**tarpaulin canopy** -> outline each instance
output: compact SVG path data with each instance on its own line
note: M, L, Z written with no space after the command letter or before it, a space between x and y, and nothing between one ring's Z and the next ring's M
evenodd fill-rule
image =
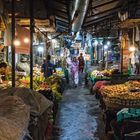
M16 25L16 38L20 41L20 45L19 46L15 46L15 52L19 54L29 54L30 52L30 42L26 43L24 41L25 37L26 38L30 40L30 31L29 30L25 28L20 26L21 25Z
M20 45L16 46L15 47L15 52L19 54L29 54L30 52L30 32L29 30L25 28L20 26L21 25L16 25L16 38L20 43ZM10 46L12 44L11 41L11 24L9 24L5 31L4 38L4 46ZM25 44L24 40L25 38L29 40L28 44L27 41Z

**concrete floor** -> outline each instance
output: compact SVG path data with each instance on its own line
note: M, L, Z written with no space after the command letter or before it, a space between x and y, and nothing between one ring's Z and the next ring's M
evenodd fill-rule
M64 97L59 107L60 107L58 113L56 125L57 126L60 128L59 135L58 133L54 140L105 140L104 136L104 127L102 121L101 112L98 101L95 99L94 95L90 95L89 92L89 90L83 86L80 86L80 87L69 89L64 93Z

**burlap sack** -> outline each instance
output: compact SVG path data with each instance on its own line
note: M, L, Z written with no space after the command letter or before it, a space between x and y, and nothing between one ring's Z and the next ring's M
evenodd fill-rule
M0 98L0 140L21 140L24 136L27 131L29 123L30 115L30 110L29 106L25 105L23 101L19 97L15 96L6 96L2 98Z

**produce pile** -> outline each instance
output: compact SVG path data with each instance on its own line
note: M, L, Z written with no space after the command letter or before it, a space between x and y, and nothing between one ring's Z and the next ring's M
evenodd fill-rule
M140 108L140 82L136 81L129 81L131 82L127 82L123 84L115 85L110 85L104 86L100 89L101 93L102 94L104 99L106 102L107 103L121 105L130 107L128 106L139 106Z
M57 75L61 77L64 77L64 72L61 70L56 70L55 75Z
M107 78L113 76L111 75L117 71L116 69L110 69L112 70L107 70L101 71L95 70L91 72L90 77L99 78L99 79L103 78Z
M53 96L56 100L61 100L62 98L62 96L58 89L59 89L59 88L61 81L61 77L60 77L56 75L52 75L54 76L49 76L51 77L47 78L47 81L44 77L40 76L37 76L33 78L33 89L36 91L41 91L42 94L42 91L49 95L48 99L49 98L53 98L51 97ZM23 77L23 78L19 80L19 82L18 86L20 87L24 87L29 88L30 86L30 77ZM51 96L50 94L54 94ZM53 92L50 92L51 91Z
M136 90L140 90L140 82L138 81L130 81L125 83L128 87L130 91L133 90L131 91Z
M33 71L34 76L41 76L41 69L37 68L39 67L35 67L34 66Z
M50 89L49 85L45 82L45 78L41 76L37 76L33 77L33 89L37 91L40 90L45 90L43 89L47 90L51 90ZM19 87L25 87L29 88L30 86L30 77L28 76L26 77L22 77L19 81Z
M62 96L60 92L59 91L60 86L61 82L61 77L56 75L53 75L49 77L49 79L48 77L46 81L49 86L51 89L54 96L57 101L58 101L62 99Z
M124 84L121 84L117 85L108 85L104 86L100 89L102 94L103 94L104 97L120 97L120 94L121 95L125 95L128 94L128 87ZM124 97L122 96L121 96L121 98Z

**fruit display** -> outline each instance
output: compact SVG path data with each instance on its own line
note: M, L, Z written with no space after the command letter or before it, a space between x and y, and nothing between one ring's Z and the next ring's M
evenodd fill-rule
M33 75L36 76L41 76L41 69L37 68L39 67L34 67L33 70Z
M60 76L54 75L50 76L48 79L47 77L47 81L46 81L50 87L52 91L52 92L54 95L56 100L58 100L58 101L62 99L62 96L60 92L58 91L60 83L61 83L61 79Z
M101 71L95 70L91 72L90 77L99 78L99 79L103 78L107 78L113 76L111 75L118 72L118 70L116 69L111 69L109 70L105 70Z
M101 88L100 90L104 100L106 103L106 104L110 103L108 104L113 104L120 105L126 107L140 107L140 82L136 81L130 81L123 84L115 85L108 85Z
M128 87L124 84L120 84L118 85L107 85L101 88L100 90L104 97L108 96L109 97L120 96L120 94L125 94L126 93L127 95L128 91Z
M95 70L91 72L91 77L104 77L103 73L101 71Z
M64 77L64 72L61 70L56 70L55 74L59 76Z
M125 83L128 87L130 91L131 89L132 91L135 90L140 90L140 82L138 81L129 81Z
M33 78L33 89L36 91L40 91L42 93L43 90L45 94L46 93L50 93L48 94L52 93L55 99L59 101L60 99L61 101L62 97L61 93L58 92L60 91L58 91L61 80L61 77L57 76L58 75L53 75L46 79L45 78L41 76L37 76ZM28 76L26 77L22 77L19 81L19 85L17 86L21 87L25 87L29 88L30 86L30 77ZM53 92L50 92L51 91Z

